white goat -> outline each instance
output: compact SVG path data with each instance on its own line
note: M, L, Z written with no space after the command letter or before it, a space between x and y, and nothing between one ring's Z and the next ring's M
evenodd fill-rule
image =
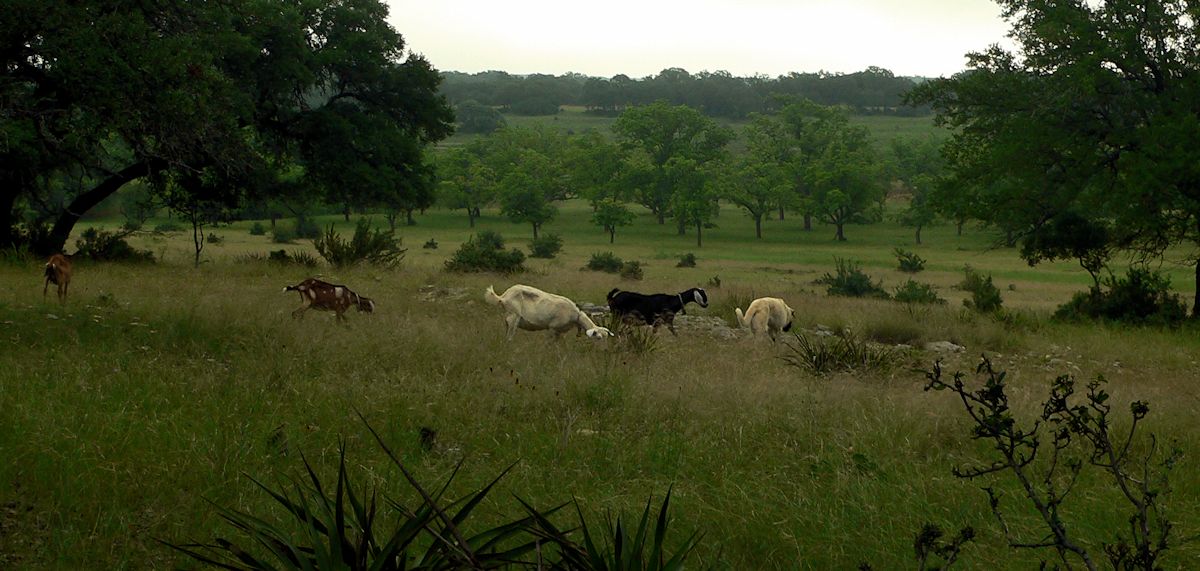
M511 340L518 328L531 331L546 330L553 330L557 336L574 327L580 332L585 332L589 338L602 338L613 335L609 329L598 326L568 298L546 292L530 286L517 284L510 287L501 295L496 294L492 286L488 287L484 296L486 301L502 306L506 310L507 338Z
M779 331L789 332L793 324L794 312L782 299L769 297L755 299L747 309L744 316L740 308L735 308L735 312L741 327L750 329L752 334L756 336L766 332L774 342Z

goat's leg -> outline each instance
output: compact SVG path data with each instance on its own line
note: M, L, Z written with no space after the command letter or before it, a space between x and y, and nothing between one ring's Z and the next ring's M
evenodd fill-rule
M43 291L43 295L44 299L47 296L48 286L50 282L50 278L48 276L45 280Z
M519 316L515 314L509 314L505 320L507 327L506 338L509 342L513 339L518 328L520 320Z
M67 295L67 283L59 283L58 291L57 292L60 304L65 302Z

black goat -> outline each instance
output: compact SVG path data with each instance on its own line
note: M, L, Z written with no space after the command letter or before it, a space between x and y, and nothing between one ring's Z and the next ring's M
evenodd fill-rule
M643 322L657 328L658 325L665 323L672 334L676 334L673 324L676 312L686 313L685 307L687 303L695 302L702 307L708 307L708 296L703 288L694 288L675 294L646 294L624 291L615 288L607 294L608 304L614 315L621 318Z

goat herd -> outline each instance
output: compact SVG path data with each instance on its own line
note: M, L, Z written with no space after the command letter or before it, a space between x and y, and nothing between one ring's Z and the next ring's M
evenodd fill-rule
M498 295L490 285L484 295L486 301L504 308L508 340L512 339L518 329L533 331L552 330L557 336L573 328L591 338L600 339L613 335L609 329L598 325L569 298L517 283ZM626 322L650 325L654 328L664 324L675 335L674 320L677 313L686 313L686 305L693 302L702 307L709 307L708 295L703 288L693 288L674 294L643 294L614 288L606 295L608 305L613 314ZM302 305L291 313L294 318L302 318L308 309L334 311L339 322L345 320L344 313L351 307L367 313L374 312L375 302L359 295L346 286L309 278L295 285L285 287L283 291L298 291ZM765 334L774 339L780 331L790 331L795 313L781 298L766 297L753 300L744 314L740 308L734 309L740 326L749 329L755 336ZM67 257L56 253L45 264L43 296L47 294L49 284L56 283L59 302L65 302L72 273L71 263Z

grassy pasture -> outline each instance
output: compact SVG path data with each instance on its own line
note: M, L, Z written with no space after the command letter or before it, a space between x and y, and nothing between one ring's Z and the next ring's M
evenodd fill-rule
M1089 282L1081 270L1068 263L1027 268L1011 250L988 249L994 236L972 227L960 238L948 226L928 229L923 247L911 246L911 230L888 224L847 228L849 243L834 243L829 227L803 233L797 220L771 221L759 243L747 218L727 207L702 247L643 216L610 246L604 233L587 223L587 206L570 202L545 230L565 237L565 253L556 260L530 260L531 273L515 277L445 274L440 264L470 234L462 214L435 210L401 231L410 250L401 270L314 270L377 300L376 315L352 314L345 328L319 312L293 322L295 296L278 290L309 275L308 269L238 262L238 255L281 247L247 233L249 222L214 230L226 240L205 250L206 264L191 268L190 233L136 238L165 261L152 267L79 263L67 306L42 301L39 265L8 263L0 272L0 481L0 568L161 568L186 564L153 540L201 540L228 533L206 501L271 514L274 508L244 475L272 484L297 471L301 452L331 477L339 442L346 441L354 474L403 499L412 499L354 414L361 410L424 482L440 482L463 460L453 496L478 488L515 461L516 467L487 501L481 522L518 513L514 494L543 507L576 497L587 511L633 510L674 484L675 541L697 527L706 534L694 563L732 569L846 569L868 560L878 569L911 568L912 536L926 520L950 529L973 524L980 538L963 552L967 568L1034 569L1038 556L1008 549L977 485L952 478L949 467L987 453L971 439L958 403L949 395L924 393L918 372L938 356L909 350L888 373L817 378L782 365L782 345L717 339L696 330L661 335L655 352L638 357L614 343L525 332L505 343L500 311L482 303L482 289L522 282L598 304L611 287L674 292L720 277L711 308L688 313L730 317L733 302L764 294L784 297L795 308L799 327L822 325L911 342L952 340L968 350L944 356L947 371L972 369L981 352L1010 372L1013 406L1029 419L1055 374L1106 375L1117 406L1141 398L1153 407L1145 429L1175 440L1188 454L1174 473L1171 515L1183 536L1198 533L1200 431L1193 420L1200 393L1196 332L1067 325L1048 322L1045 314ZM894 269L893 246L907 247L930 261L918 280L936 284L950 305L916 310L889 302L829 299L812 282L839 256L855 258L890 290L909 276ZM1093 548L1126 525L1127 512L1112 490L1091 478L1081 481L1066 508L1075 534ZM995 275L1006 304L1022 317L1005 323L964 313L955 284L965 263ZM647 264L643 283L578 270L592 252L607 250ZM1029 508L1013 497L1004 507L1014 529L1035 540L1042 535ZM516 247L524 247L532 232L486 211L480 227L500 230ZM1200 548L1195 542L1171 552L1166 568L1197 568ZM437 445L426 453L417 443L421 426L437 430ZM674 268L679 254L696 252L698 268ZM1185 269L1173 273L1176 285L1189 289ZM441 243L438 250L420 249L429 237ZM1000 479L997 488L1015 494L1011 481Z

